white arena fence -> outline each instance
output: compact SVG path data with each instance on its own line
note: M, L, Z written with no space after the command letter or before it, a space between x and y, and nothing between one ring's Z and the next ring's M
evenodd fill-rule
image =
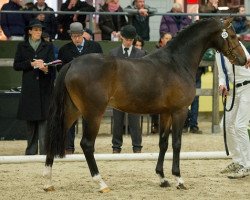
M158 156L158 153L140 153L136 154L132 153L130 154L126 153L123 153L119 154L95 154L95 159L98 161L117 161L121 160L122 161L135 160L139 161L140 160L157 160ZM180 155L180 159L185 160L193 160L206 159L204 160L213 159L227 159L232 157L225 155L227 154L223 151L215 151L213 152L181 152ZM44 155L37 155L25 156L22 155L18 156L0 156L0 164L4 164L25 163L40 162L45 163L45 160L46 156ZM55 158L55 162L67 162L82 161L86 161L84 154L71 154L73 155L68 155L67 154L65 158ZM165 158L167 160L172 160L173 153L171 151L170 153L166 153Z

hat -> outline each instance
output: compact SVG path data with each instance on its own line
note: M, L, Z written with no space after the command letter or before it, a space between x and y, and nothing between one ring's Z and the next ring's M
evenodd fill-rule
M44 26L38 19L34 19L30 21L29 24L28 28L31 29L29 28L35 27L44 28Z
M70 30L68 30L69 35L70 34L75 33L83 33L84 32L83 27L83 25L79 22L74 22L70 24Z
M135 27L131 25L126 25L122 27L120 32L122 37L123 37L127 39L134 39L136 36L137 35Z

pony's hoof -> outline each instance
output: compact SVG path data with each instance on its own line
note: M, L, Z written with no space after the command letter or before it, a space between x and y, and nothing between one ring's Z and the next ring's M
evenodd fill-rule
M160 186L161 187L171 187L168 181L165 181L161 183Z
M54 186L48 186L50 187L46 187L42 188L45 190L43 191L50 192L55 191L55 190Z
M176 189L187 190L187 187L184 186L184 184L180 184L176 187L178 188Z
M101 188L100 193L107 193L111 191L109 187L107 187L102 189Z

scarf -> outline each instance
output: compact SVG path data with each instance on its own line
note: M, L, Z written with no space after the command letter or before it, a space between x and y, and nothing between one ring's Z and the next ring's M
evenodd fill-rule
M118 4L120 3L114 3L110 2L109 4L108 2L108 8L109 12L113 12L117 11L120 5Z

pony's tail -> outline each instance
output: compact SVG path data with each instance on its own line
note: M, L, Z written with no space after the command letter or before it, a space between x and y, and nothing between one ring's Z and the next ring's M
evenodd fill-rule
M61 70L56 80L56 82L52 95L51 102L49 108L49 114L47 122L47 128L45 140L46 151L47 157L48 155L51 159L52 158L56 156L62 157L61 158L65 156L65 147L66 141L67 135L66 137L67 130L65 130L64 120L65 112L65 104L66 98L68 94L67 89L66 91L65 78L66 74L70 66L70 64L66 64Z

